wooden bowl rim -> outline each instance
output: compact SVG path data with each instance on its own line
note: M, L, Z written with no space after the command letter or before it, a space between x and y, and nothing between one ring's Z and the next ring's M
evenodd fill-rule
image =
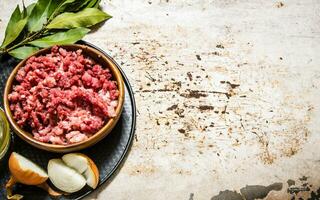
M84 55L87 54L86 51L90 51L96 55L96 58L91 58L103 67L107 64L112 73L114 79L116 80L119 92L118 104L116 110L116 116L109 119L107 123L98 131L92 136L85 140L81 142L72 144L64 145L53 144L41 142L33 138L32 133L27 132L22 129L14 120L9 106L8 95L11 91L12 87L12 84L19 69L24 66L26 62L30 57L35 56L43 55L49 52L52 47L45 48L38 51L31 55L27 58L23 60L14 68L6 82L4 93L4 107L5 113L11 126L16 134L25 141L34 146L41 149L53 152L69 152L77 150L80 150L93 145L103 139L113 129L120 117L123 108L125 92L124 89L124 82L121 74L115 62L99 51L91 47L85 45L77 44L72 44L70 45L60 45L58 46L67 49L65 50L76 49L82 49Z

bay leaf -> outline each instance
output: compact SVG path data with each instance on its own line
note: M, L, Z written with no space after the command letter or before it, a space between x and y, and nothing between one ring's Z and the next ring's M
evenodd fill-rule
M99 3L100 5L101 0L97 0L97 1L94 6L95 8L99 8Z
M76 1L77 0L58 0L57 2L56 0L49 10L49 15L50 13L49 20L50 20L56 16L57 15L65 11L66 7Z
M84 0L81 4L80 3L78 7L79 9L77 10L82 10L83 8L87 8L89 3L93 2L91 1L96 1L94 0Z
M89 27L103 21L107 20L111 18L111 16L104 12L96 8L85 8L85 9L76 13L73 13L67 12L59 15L55 18L52 21L47 27L49 29L67 29L79 27Z
M76 28L63 32L59 32L49 36L47 36L30 42L28 43L38 47L49 47L55 45L73 44L74 43L83 38L90 30L91 29L83 28Z
M27 9L27 14L29 17L32 11L35 6L35 3L30 4L28 7L27 5L26 11Z
M43 26L47 21L48 13L49 8L52 0L49 1L45 0L38 0L38 1L33 8L28 20L28 28L29 32L35 32L41 30Z
M74 2L69 4L69 6L68 4L64 10L64 12L77 12L87 7L85 6L92 0L78 0Z
M52 0L52 1L48 9L48 18L50 18L53 13L57 10L60 5L62 5L63 2L65 2L65 0Z
M21 46L23 47L20 47L8 52L10 55L16 58L20 59L24 59L26 58L35 52L39 50L39 48L37 47L25 46Z
M21 12L19 7L18 5L12 14L8 23L5 33L5 37L1 46L1 48L5 48L6 47L16 39L20 34L25 26L27 22L27 18L25 18L21 19Z
M91 0L86 7L89 8L90 8L94 7L98 0Z
M24 0L22 0L23 8L22 9L21 18L23 18L27 17L27 9L25 5Z

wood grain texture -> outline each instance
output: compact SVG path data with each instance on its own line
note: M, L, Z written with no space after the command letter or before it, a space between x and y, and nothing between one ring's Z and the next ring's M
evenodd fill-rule
M320 156L319 152L320 132L319 86L320 82L320 35L320 2L315 0L262 1L258 0L185 0L181 1L163 0L106 0L101 3L104 10L113 16L104 26L84 38L110 53L126 72L134 89L138 112L136 136L132 149L122 169L112 182L105 185L87 199L196 199L209 199L226 190L238 192L247 185L257 185L268 186L274 183L283 183L281 190L268 191L266 199L289 199L293 196L307 198L320 187ZM2 0L0 4L0 25L2 38L8 18L19 0ZM295 184L291 185L288 192L288 179L294 180ZM302 192L293 193L294 188Z

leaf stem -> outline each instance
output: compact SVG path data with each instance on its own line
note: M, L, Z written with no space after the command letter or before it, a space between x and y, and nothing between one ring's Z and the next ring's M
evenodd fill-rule
M16 44L9 48L5 49L5 52L8 52L16 48L26 44L31 41L35 39L37 37L42 34L43 30L36 32L27 37L23 40L17 44Z
M46 29L47 24L51 23L50 22L50 18L48 21L40 31L35 32L29 36L28 36L23 40L17 44L13 45L13 46L6 49L2 50L4 52L8 52L16 48L26 44L31 41L32 41L38 37L42 35L47 33L48 31L47 27ZM1 53L1 48L0 51Z

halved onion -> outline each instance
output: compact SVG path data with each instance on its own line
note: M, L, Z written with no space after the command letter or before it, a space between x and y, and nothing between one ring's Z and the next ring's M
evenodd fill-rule
M12 175L17 181L17 182L22 183L28 185L38 185L44 183L48 178L48 174L40 167L28 159L19 154L15 152L13 152L10 157L9 160L9 169Z
M70 153L63 156L62 159L66 165L73 168L85 176L87 184L92 188L95 189L97 186L99 182L99 172L97 167L93 161L89 157L84 154L78 153Z
M79 173L75 170L69 167L60 159L51 159L48 164L48 172L50 180L53 184L55 186L59 189L63 191L68 193L72 193L80 190L86 185L86 181L84 177Z
M44 189L45 190L51 195L54 196L58 196L62 194L56 192L49 187L46 183L46 181L48 178L48 174L40 167L39 166L23 156L15 152L12 152L10 156L8 164L9 166L9 171L11 172L11 176L9 180L6 185L7 194L7 198L10 199L21 199L24 197L21 195L17 194L13 195L12 192L12 188L16 183L20 183L28 185L34 185Z

